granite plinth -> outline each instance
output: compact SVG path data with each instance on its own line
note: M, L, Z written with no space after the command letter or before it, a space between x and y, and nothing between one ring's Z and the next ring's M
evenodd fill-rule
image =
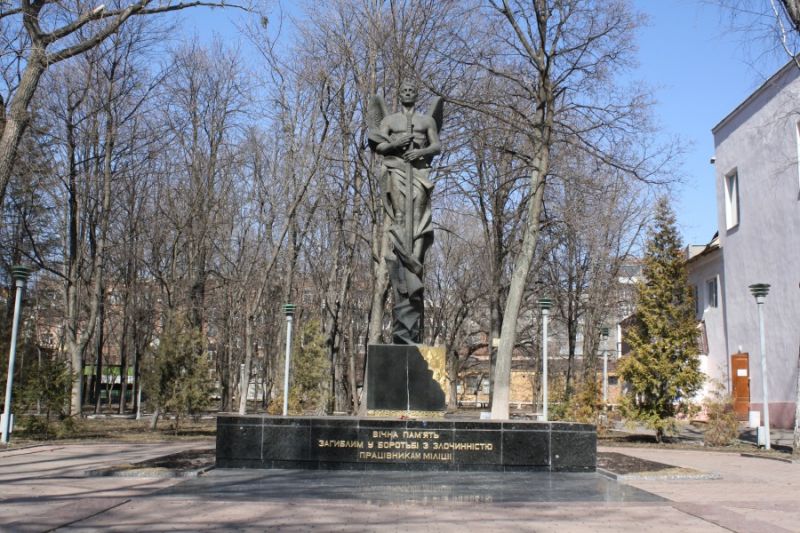
M393 345L369 345L367 353L367 410L372 411L444 411L446 407L445 393L440 384L434 379L432 370L416 345Z
M405 420L351 417L287 417L264 415L234 416L220 415L217 419L216 465L220 468L278 468L376 470L451 470L509 471L524 470L549 471L594 471L596 466L596 427L588 424L545 422L456 420Z

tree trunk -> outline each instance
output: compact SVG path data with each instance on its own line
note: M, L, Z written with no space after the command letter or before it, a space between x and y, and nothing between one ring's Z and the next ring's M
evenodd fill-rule
M505 295L503 284L503 275L506 252L504 248L504 241L506 216L500 216L504 211L504 206L507 195L503 194L502 199L498 191L494 193L492 217L491 223L485 221L485 230L487 241L491 242L493 249L491 275L490 310L490 330L487 344L490 358L489 367L489 405L492 405L495 390L494 383L498 348L494 343L494 339L500 339L500 330L503 319L502 303ZM482 218L487 219L486 214Z
M458 383L458 355L456 354L450 358L447 370L449 385L448 383L449 391L448 409L456 409L458 406L458 393L457 389Z
M800 2L797 0L780 0L780 1L784 8L787 15L793 26L796 31L800 31Z
M155 431L157 427L158 420L160 415L160 407L156 407L152 415L149 429L151 430L149 431Z
M46 67L45 58L45 50L38 45L34 45L32 49L19 84L10 102L10 111L7 115L0 139L0 206L4 203L5 193L12 174L18 148L20 142L28 125L30 118L28 108L34 96L37 86Z
M135 317L131 316L135 309L133 292L135 276L134 257L136 246L136 237L130 236L133 240L126 250L127 258L125 270L123 312L120 343L121 384L120 389L119 414L124 414L127 406L128 375L127 370L129 356L132 346L135 353ZM131 195L131 199L135 204L135 196ZM135 397L135 385L132 393ZM135 212L132 207L130 213ZM134 371L134 382L136 381Z
M233 334L230 330L226 335L228 337L224 348L220 351L222 352L219 363L221 366L220 380L221 388L221 409L224 413L232 411L234 389L236 380L232 366Z
M240 380L240 388L239 407L238 411L240 415L245 415L247 407L247 398L250 385L250 379L253 351L253 318L249 316L246 318L244 339L245 347L245 355L244 366Z
M141 411L139 391L141 390L140 369L140 351L137 342L137 330L134 325L133 336L132 340L134 348L134 371L133 394L133 411L138 419L139 415Z
M67 261L65 266L66 290L66 343L70 356L73 378L71 390L70 414L82 415L83 357L89 338L93 335L103 296L106 243L110 219L112 168L112 159L116 134L116 127L110 106L113 99L113 82L109 89L105 112L105 142L103 148L103 161L100 173L102 177L102 191L98 210L96 227L88 231L97 231L91 252L92 263L91 268L92 291L85 331L79 331L82 320L79 293L82 275L80 266L81 256L84 252L79 231L79 209L82 207L78 195L78 169L76 159L77 142L75 138L76 128L72 113L76 110L80 102L68 102L69 114L67 120L67 145L69 150L68 195Z
M356 337L352 322L351 320L350 334L351 346L348 352L348 385L350 396L350 406L349 413L358 413L360 406L360 402L358 394L357 381L357 363L356 358L358 345L356 341Z
M101 395L103 383L102 377L103 365L104 322L105 314L104 297L100 296L99 309L97 319L97 324L95 328L95 352L96 368L94 394L95 405L94 410L95 414L99 414L101 410ZM101 293L104 291L101 287Z
M500 338L500 328L502 324L501 297L499 283L499 272L498 279L494 281L497 283L491 295L490 326L490 332L487 344L490 357L489 380L489 393L490 407L493 405L495 387L494 378L495 380L498 347L495 346L494 340Z
M529 200L527 219L525 225L522 246L513 271L506 302L495 369L493 399L491 413L492 419L501 420L509 418L509 395L511 367L516 338L518 317L527 277L532 264L539 234L539 221L542 209L546 175L549 167L549 147L544 143L539 149L540 154L531 176L531 188L532 196Z
M128 313L129 312L127 302L123 311L124 313L121 330L120 349L120 393L118 411L120 415L124 414L126 409L127 380L128 376L127 370L128 360L128 345L127 341L128 333L128 324L129 320Z
M383 222L374 226L372 235L373 241L372 249L373 259L373 287L370 308L367 344L378 344L382 342L382 334L385 305L388 297L388 271L384 256L385 251L389 244L388 234L383 226ZM385 221L385 216L380 219Z

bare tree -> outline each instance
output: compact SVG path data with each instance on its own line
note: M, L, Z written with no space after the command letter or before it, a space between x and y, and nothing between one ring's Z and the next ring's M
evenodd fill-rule
M428 308L426 312L426 340L431 344L444 346L446 361L446 373L449 389L449 408L457 408L457 387L461 373L471 353L466 347L466 340L480 333L479 319L478 315L482 310L481 300L485 300L487 290L486 277L478 266L483 244L479 236L464 230L472 225L472 217L450 212L441 222L429 261L431 265L426 277Z
M490 3L489 10L477 12L491 19L484 28L486 46L463 52L462 61L477 65L489 75L502 78L514 86L514 90L501 101L479 100L466 94L457 101L521 132L526 140L524 154L529 172L528 196L520 250L516 257L504 310L495 374L492 416L497 419L507 418L511 360L517 333L516 329L526 281L533 261L537 243L545 189L555 148L560 143L570 143L602 160L620 167L643 178L652 171L652 160L631 148L637 141L628 132L645 130L647 98L636 90L626 94L616 90L615 73L626 65L633 50L631 36L639 21L625 2L604 3L585 0L537 0L529 3L505 0Z
M175 54L162 96L163 108L162 118L167 126L162 163L169 180L159 192L161 216L172 232L159 256L165 262L156 266L157 276L168 296L169 306L187 309L190 327L207 333L207 299L210 280L217 273L213 267L217 242L224 242L226 229L230 228L228 207L237 203L233 197L238 140L242 132L242 122L249 103L247 82L243 75L240 57L217 42L208 50L195 46L181 49ZM223 408L230 411L234 392L233 356L230 343L218 343L217 369L221 384Z
M564 399L570 400L577 378L593 384L595 377L595 356L599 339L599 328L616 309L612 297L619 269L637 243L647 218L647 195L640 183L634 182L622 172L569 150L554 161L554 173L546 200L550 216L543 237L545 255L539 277L555 304L553 312L554 326L562 328L566 338L567 361ZM582 353L583 375L578 374L576 355Z
M500 123L487 121L480 113L468 110L463 118L464 128L469 133L462 147L463 167L453 174L451 179L458 194L467 204L462 209L468 209L477 220L481 228L481 249L475 264L475 269L482 270L488 282L488 290L485 296L485 304L488 309L488 325L478 313L473 313L473 319L485 323L484 331L488 340L487 348L490 352L490 391L494 390L493 379L496 360L496 349L493 340L499 338L509 284L510 260L518 250L519 234L524 218L526 175L528 171L525 160L518 155L524 143L522 136ZM488 78L480 90L480 94L493 94L498 100L509 87L497 80Z
M30 106L42 76L48 68L65 60L81 55L94 48L119 30L130 17L169 12L197 6L238 6L234 4L227 4L196 1L187 3L166 1L144 0L117 3L118 7L107 9L102 5L92 8L79 0L60 2L49 0L20 0L19 6L0 10L0 20L9 19L23 27L29 44L24 51L25 56L21 66L22 73L13 93L6 103L8 110L4 117L2 135L0 139L0 204L3 199L11 176L19 144L30 121Z
M60 132L63 158L62 179L66 200L63 205L65 221L64 234L64 259L61 274L64 284L64 305L65 342L70 358L73 375L71 399L71 413L81 415L83 377L82 373L85 348L95 331L102 300L105 273L106 249L111 213L112 184L117 124L111 107L115 92L114 83L100 84L100 65L97 59L86 55L82 70L61 71L56 81L64 92L51 93L64 100L53 100L51 116L55 117L54 130Z
M718 6L726 17L725 26L742 35L742 41L749 44L754 43L759 43L759 49L755 53L770 52L778 52L787 56L800 66L797 56L800 51L800 2L792 0L704 0L709 4Z

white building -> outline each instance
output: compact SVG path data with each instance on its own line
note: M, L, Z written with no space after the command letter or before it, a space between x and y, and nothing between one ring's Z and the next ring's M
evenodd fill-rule
M709 378L698 396L701 400L717 387L729 390L729 386L731 371L729 365L725 335L725 302L722 296L722 287L724 287L724 264L719 235L715 234L710 243L702 246L689 246L687 251L689 275L688 279L694 290L696 315L698 324L701 353L700 357L701 369ZM742 420L748 416L750 397L745 398L740 397L735 407Z
M800 68L791 61L711 130L714 136L718 238L689 260L690 280L698 289L698 316L705 324L708 351L707 372L723 381L741 408L749 404L749 410L762 410L763 396L757 306L748 286L758 283L770 284L771 288L763 306L765 326L768 394L771 426L792 427L794 422L798 359L800 355Z

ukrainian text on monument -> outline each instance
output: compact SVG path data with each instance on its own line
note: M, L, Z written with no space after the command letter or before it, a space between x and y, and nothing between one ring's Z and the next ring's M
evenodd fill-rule
M332 448L353 450L354 459L361 461L394 461L451 462L458 459L453 455L459 452L495 452L495 443L478 441L464 442L451 442L444 439L442 433L437 431L395 430L371 430L365 438L353 439L317 439L316 445L318 449Z

